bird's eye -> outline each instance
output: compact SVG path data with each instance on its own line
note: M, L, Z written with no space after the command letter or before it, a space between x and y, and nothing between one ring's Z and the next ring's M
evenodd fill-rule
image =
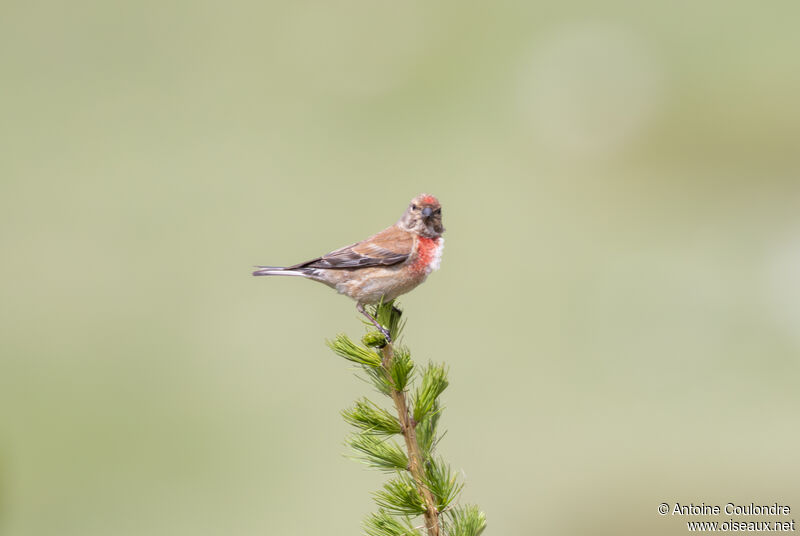
M413 204L411 206L412 210L418 210L419 207L417 205Z
M437 215L441 214L441 208L435 209L433 213Z

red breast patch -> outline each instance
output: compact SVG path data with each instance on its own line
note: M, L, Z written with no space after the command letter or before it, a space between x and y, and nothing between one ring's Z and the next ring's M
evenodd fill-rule
M437 255L440 244L440 238L429 238L421 236L418 237L417 258L411 267L412 270L416 272L421 272L425 271Z

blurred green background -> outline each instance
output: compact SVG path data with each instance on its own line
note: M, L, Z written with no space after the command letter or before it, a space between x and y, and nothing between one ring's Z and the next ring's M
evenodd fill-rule
M53 2L4 0L0 6L0 244L0 532L11 536L356 534L382 477L343 457L346 427L337 413L367 389L322 342L342 330L356 336L363 330L351 301L320 285L292 279L253 279L251 264L295 264L393 224L414 194L435 193L444 205L447 244L441 270L402 302L408 318L406 339L418 362L441 359L452 366L441 452L467 477L465 499L484 508L494 535L685 534L684 520L660 517L658 503L785 503L800 512L800 364L800 8L796 2L305 2Z

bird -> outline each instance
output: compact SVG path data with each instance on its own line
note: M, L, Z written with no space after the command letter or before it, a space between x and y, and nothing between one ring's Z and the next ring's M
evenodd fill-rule
M365 316L383 335L391 343L390 332L366 311L365 306L388 302L412 290L425 281L430 273L439 269L444 245L441 204L436 197L424 193L413 198L400 219L393 225L361 241L335 250L314 259L287 267L273 266L256 266L253 276L296 276L320 282L355 300L358 312Z

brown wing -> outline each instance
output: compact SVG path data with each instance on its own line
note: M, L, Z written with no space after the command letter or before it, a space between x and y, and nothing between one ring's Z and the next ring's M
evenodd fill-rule
M388 266L404 262L409 256L413 248L413 234L391 227L365 240L331 252L321 257L287 268L287 269L312 268L340 269L376 266Z

